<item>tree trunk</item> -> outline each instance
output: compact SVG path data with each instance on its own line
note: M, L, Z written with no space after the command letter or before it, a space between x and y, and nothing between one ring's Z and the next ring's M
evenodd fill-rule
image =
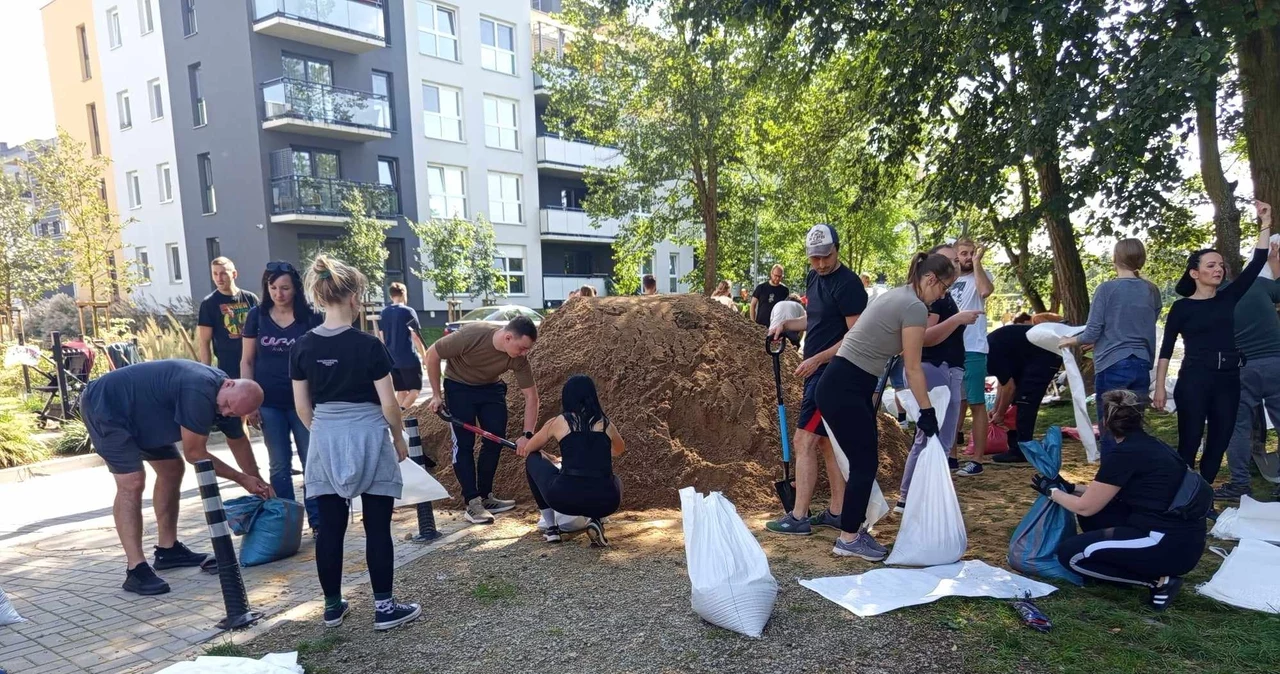
M1243 102L1243 131L1247 141L1248 157L1255 198L1275 206L1280 205L1280 25L1273 22L1269 26L1257 28L1240 36L1237 43L1237 50Z
M1019 225L1017 230L1019 251L1016 257L1011 255L1011 260L1015 261L1015 274L1034 312L1039 313L1046 311L1044 301L1034 284L1027 269L1027 262L1030 256L1030 236L1029 227L1025 223L1033 208L1032 189L1025 162L1019 161L1017 168L1022 206L1022 211L1019 215L1018 221Z
M1083 325L1088 319L1089 300L1085 275L1069 214L1068 199L1063 189L1060 166L1056 151L1038 151L1033 159L1039 180L1040 203L1045 207L1045 218L1052 250L1055 287L1063 308L1062 314L1067 322L1074 325Z
M710 296L717 285L718 233L717 169L714 156L708 159L702 206L705 231L705 257L703 263L704 269L703 294Z
M1227 180L1222 168L1216 113L1217 77L1214 77L1204 93L1196 101L1197 129L1202 180L1214 209L1215 248L1225 257L1231 278L1237 276L1242 268L1242 258L1240 254L1240 212L1234 201L1235 184Z

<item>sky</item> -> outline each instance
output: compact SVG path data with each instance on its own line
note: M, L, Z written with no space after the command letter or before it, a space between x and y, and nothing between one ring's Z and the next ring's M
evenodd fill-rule
M56 132L44 44L40 8L48 0L0 0L0 24L6 28L4 38L0 40L0 63L7 64L0 69L0 90L3 94L4 104L0 106L0 140L15 145L31 140L52 137Z

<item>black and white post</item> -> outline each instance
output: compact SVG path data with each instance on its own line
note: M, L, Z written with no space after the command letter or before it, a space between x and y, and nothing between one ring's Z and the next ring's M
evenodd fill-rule
M404 415L404 425L408 438L408 450L410 459L429 472L434 468L434 464L430 464L423 451L418 425L418 419L411 415ZM441 536L436 527L432 502L417 503L418 533L410 537L410 541L423 543L435 540Z
M219 580L227 616L216 624L219 629L232 630L247 626L258 620L262 616L250 610L247 595L222 501L213 462L207 459L196 462L196 467L199 489L218 569Z

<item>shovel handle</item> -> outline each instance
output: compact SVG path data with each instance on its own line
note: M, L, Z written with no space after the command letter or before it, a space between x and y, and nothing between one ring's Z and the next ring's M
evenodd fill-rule
M885 370L878 381L874 393L874 403L873 407L877 409L880 408L884 391L886 387L888 379L897 362L902 357L899 355L891 358L887 361Z
M517 449L516 443L495 434L491 433L471 424L462 421L452 416L445 408L441 407L436 413L440 418L448 423L461 427L487 440L494 442L511 449Z

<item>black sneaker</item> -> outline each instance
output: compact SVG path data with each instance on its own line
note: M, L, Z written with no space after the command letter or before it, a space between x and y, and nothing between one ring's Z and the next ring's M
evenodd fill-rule
M1024 455L1020 452L1010 451L996 454L990 457L993 462L1005 464L1022 463L1026 463L1028 462Z
M350 608L348 600L343 599L338 607L330 608L326 607L323 618L324 625L331 628L342 626L345 617L349 612Z
M187 567L197 567L202 565L210 555L193 552L180 542L175 542L172 548L166 548L155 547L154 568L158 570Z
M1152 609L1158 612L1162 612L1166 610L1179 592L1183 582L1182 578L1175 576L1163 578L1161 583L1151 589L1149 604Z
M588 524L587 530L591 543L592 547L608 547L609 544L605 536L603 522L597 518L591 518Z
M131 570L128 570L126 579L122 586L125 591L147 596L164 594L170 592L170 585L157 576L151 566L144 561Z
M562 534L561 529L557 526L553 525L544 530L543 534L546 542L553 543L558 543L562 541L561 534Z
M1251 490L1248 485L1242 486L1231 484L1227 484L1214 489L1213 495L1214 500L1231 501L1239 500L1240 496L1251 494Z
M421 607L417 604L400 604L392 600L391 607L388 611L375 611L375 619L374 628L379 631L391 629L416 619L421 615Z
M954 457L947 457L948 464L949 470L954 471L958 470L960 466L957 459Z

